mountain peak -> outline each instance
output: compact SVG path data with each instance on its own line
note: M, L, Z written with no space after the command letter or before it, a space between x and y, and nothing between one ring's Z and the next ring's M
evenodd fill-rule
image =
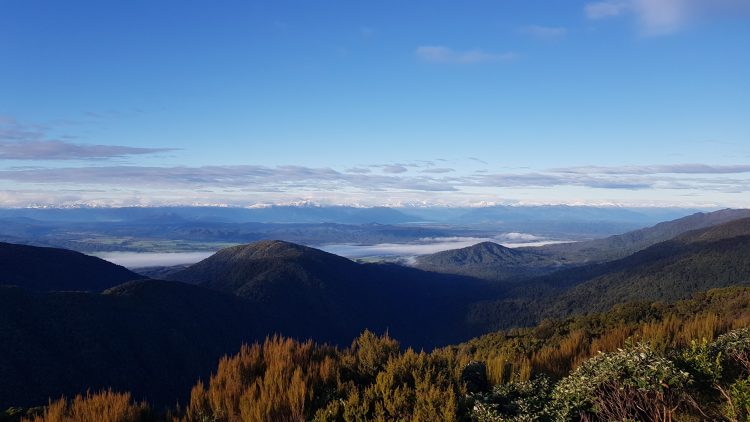
M493 242L486 241L464 248L444 251L429 255L418 257L416 263L417 268L432 271L464 275L480 278L499 280L531 275L544 271L547 267L555 268L557 264L532 251L509 248Z
M253 243L226 248L207 258L171 276L170 279L196 284L202 284L208 287L242 296L261 285L288 283L314 284L318 281L331 279L337 273L352 271L357 265L351 260L313 248L289 242L276 240L264 240Z
M235 258L246 259L284 258L293 258L308 254L320 253L321 251L305 246L289 242L278 240L263 240L252 243L240 245L223 249L216 253L219 254L234 256Z
M513 260L523 253L490 241L486 241L477 244L459 249L446 251L431 255L429 256L444 260L448 260L458 265L487 264L494 264L502 262L506 262L510 259Z

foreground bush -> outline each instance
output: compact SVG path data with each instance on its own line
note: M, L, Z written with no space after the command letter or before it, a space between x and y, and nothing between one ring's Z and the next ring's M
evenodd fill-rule
M690 374L678 368L675 363L651 349L648 344L640 344L610 353L603 353L585 362L557 384L552 395L561 408L560 416L568 420L577 418L610 421L636 420L641 421L671 421L676 410L688 402L686 387L691 381Z
M551 399L552 385L549 378L542 376L530 381L514 382L495 386L490 393L472 395L474 402L471 413L472 419L481 422L512 421L521 422L546 421L555 421L558 415L557 403Z
M277 337L243 347L238 354L222 358L214 375L204 382L197 382L186 406L155 414L142 403L134 403L128 395L109 391L50 402L45 409L0 411L0 421L129 421L233 422L238 421L469 421L539 421L584 420L692 421L707 420L748 421L750 412L750 288L732 288L709 292L676 304L634 304L616 308L608 313L548 321L537 327L495 333L428 353L401 349L397 340L366 331L345 349Z
M22 422L138 422L151 420L148 407L145 403L134 403L129 393L118 393L109 390L92 394L88 392L85 396L77 395L72 401L62 398L56 401L51 401L42 414L31 418L23 418Z

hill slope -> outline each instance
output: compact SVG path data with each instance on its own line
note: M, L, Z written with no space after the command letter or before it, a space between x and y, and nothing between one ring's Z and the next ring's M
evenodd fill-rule
M689 232L672 240L655 245L626 258L612 263L606 273L579 284L561 295L556 301L555 312L562 314L573 308L588 312L605 310L618 303L636 300L671 301L688 298L694 292L743 283L750 283L750 218Z
M141 279L143 277L124 268L101 259L65 249L39 247L0 242L0 285L14 285L35 290L101 291L129 280Z
M483 242L468 247L421 256L416 259L415 267L429 271L463 275L492 280L516 279L549 272L559 268L559 263L550 257L530 249L513 249L491 242Z
M634 301L663 301L670 302L690 297L693 293L719 287L750 283L750 218L685 233L669 241L659 243L622 259L572 268L529 280L515 286L508 299L480 302L473 305L470 320L481 325L493 320L495 324L483 328L507 327L519 324L532 324L545 317L558 317L574 314L604 311L619 303Z
M689 231L705 228L744 218L750 217L750 209L726 209L707 213L698 213L674 220L660 223L650 227L600 239L573 243L548 245L536 248L529 248L563 261L571 263L589 262L599 262L621 258L658 243L669 240Z
M131 390L137 398L147 397L158 404L174 404L178 399L184 404L190 388L197 378L206 379L221 356L238 350L241 344L267 335L259 326L262 316L248 304L238 298L181 283L149 280L130 282L99 294L71 292L35 292L15 287L0 287L0 343L5 345L0 353L0 408L11 405L37 405L45 403L48 398L111 387L117 390Z
M282 241L262 241L251 244L227 248L204 260L170 276L174 280L197 284L216 290L237 295L251 301L274 316L285 334L306 336L341 344L346 344L364 328L381 332L387 330L402 337L406 344L418 347L431 347L466 335L463 325L463 317L470 303L491 294L495 295L485 283L471 278L433 273L391 264L360 264L323 251Z

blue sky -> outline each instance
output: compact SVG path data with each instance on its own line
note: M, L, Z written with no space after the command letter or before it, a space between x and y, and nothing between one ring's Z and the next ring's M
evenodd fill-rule
M68 1L0 0L0 206L59 205L255 204L306 201L328 204L397 205L472 205L498 203L540 203L713 206L750 206L750 0L477 1L283 2L213 1Z

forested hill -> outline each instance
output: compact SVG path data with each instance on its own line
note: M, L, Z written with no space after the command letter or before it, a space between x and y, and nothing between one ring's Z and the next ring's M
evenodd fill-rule
M394 264L362 264L316 249L281 241L261 241L255 243L227 248L200 262L169 276L169 278L236 295L252 302L274 316L275 326L288 335L311 337L340 344L347 342L364 328L381 331L388 330L404 339L405 343L418 347L432 347L466 337L464 318L470 304L487 297L497 297L500 293L486 282L467 277L432 273Z
M607 273L577 285L555 299L555 306L550 308L551 315L560 315L574 310L589 312L603 311L616 304L635 300L672 301L689 297L692 293L735 284L750 283L750 218L687 233L672 240L655 245L624 259L610 264Z
M424 270L444 273L459 274L483 279L499 281L504 280L516 280L536 275L547 273L560 268L560 263L553 258L532 249L510 248L491 242L483 242L475 245L459 249L444 251L417 257L414 266Z
M685 233L673 239L659 243L622 259L568 269L519 283L503 300L479 302L473 305L469 320L484 329L515 326L537 322L546 317L558 317L574 314L604 311L617 304L633 301L674 301L687 298L695 293L713 288L750 283L750 217L715 226Z
M547 255L552 258L570 263L589 262L599 262L621 258L661 242L669 240L689 231L715 226L732 221L750 217L750 209L726 209L707 213L698 213L674 220L660 223L650 227L604 238L580 242L548 245L536 248L527 248Z
M464 248L444 251L418 257L414 265L419 268L430 271L452 274L460 274L495 281L516 281L565 269L621 259L659 243L667 241L694 230L717 226L729 222L750 217L750 210L742 209L728 209L707 213L698 213L676 220L660 223L654 226L606 238L536 247L509 248L490 242L484 242ZM585 268L577 274L585 274L590 268Z
M220 357L237 351L243 342L251 342L268 334L268 319L243 300L217 292L181 283L149 280L125 283L101 294L73 292L36 292L14 287L0 287L0 354L0 406L44 404L50 398L110 387L130 391L139 399L146 398L154 403L171 405L179 400L184 403L192 383L199 378L206 379Z
M139 279L143 277L122 267L101 259L64 249L39 247L0 242L0 285L15 285L29 289L44 291L100 291L127 281Z

